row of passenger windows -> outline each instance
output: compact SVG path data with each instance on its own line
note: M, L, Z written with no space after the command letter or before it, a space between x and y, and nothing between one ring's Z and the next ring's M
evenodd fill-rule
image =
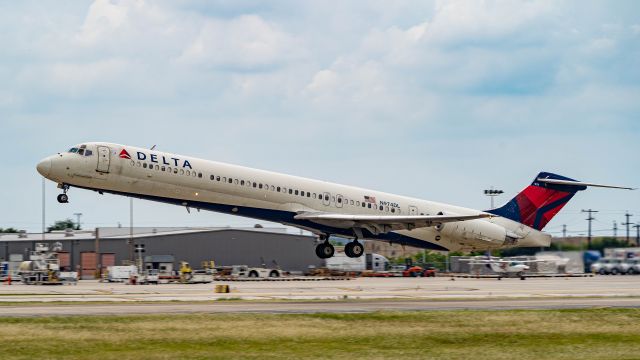
M321 200L327 202L335 202L346 205L355 206L372 209L376 209L376 203L361 201L345 198L341 196L330 195L327 193L322 194L312 193L307 191L272 185L238 179L224 176L217 176L212 174L208 178L213 181L231 184L281 193L287 193L291 195ZM131 160L130 164L133 166L176 174L201 178L203 177L202 173L192 170L173 167L167 167L155 164ZM377 210L388 212L395 213L397 209L387 206L379 205Z

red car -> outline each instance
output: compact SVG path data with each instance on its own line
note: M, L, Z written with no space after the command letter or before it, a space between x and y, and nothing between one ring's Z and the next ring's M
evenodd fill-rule
M419 266L412 266L402 272L404 277L435 277L436 275L436 269L432 267L425 269Z

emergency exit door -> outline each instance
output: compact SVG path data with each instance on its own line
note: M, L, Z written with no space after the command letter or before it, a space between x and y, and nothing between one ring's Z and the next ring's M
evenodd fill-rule
M97 169L96 169L98 172L107 173L109 172L110 162L110 150L108 147L104 146L98 146L98 160Z

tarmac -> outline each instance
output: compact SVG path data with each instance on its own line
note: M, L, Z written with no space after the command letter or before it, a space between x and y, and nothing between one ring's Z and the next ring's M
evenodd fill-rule
M586 278L558 278L498 279L450 278L446 277L428 278L357 278L350 280L316 281L284 281L216 282L205 284L128 285L121 283L101 283L97 281L80 281L78 285L44 286L14 284L0 286L0 317L16 316L139 314L255 312L259 313L366 312L384 310L405 311L477 309L491 310L514 309L553 309L607 307L640 307L640 276L597 276ZM214 287L222 284L229 285L231 293L214 293Z

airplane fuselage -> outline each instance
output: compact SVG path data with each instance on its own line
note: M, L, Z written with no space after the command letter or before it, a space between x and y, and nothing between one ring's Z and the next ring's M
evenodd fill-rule
M43 160L37 167L42 175L58 184L173 204L195 209L201 209L275 222L308 230L318 234L331 234L346 237L354 237L353 223L331 221L295 219L299 213L325 213L386 216L447 214L470 215L481 213L477 210L377 191L185 156L111 143L94 142L74 147L75 151L59 153ZM498 216L450 223L442 225L390 231L369 226L360 229L364 238L379 240L437 250L483 250L517 246L549 246L549 235L512 220Z

